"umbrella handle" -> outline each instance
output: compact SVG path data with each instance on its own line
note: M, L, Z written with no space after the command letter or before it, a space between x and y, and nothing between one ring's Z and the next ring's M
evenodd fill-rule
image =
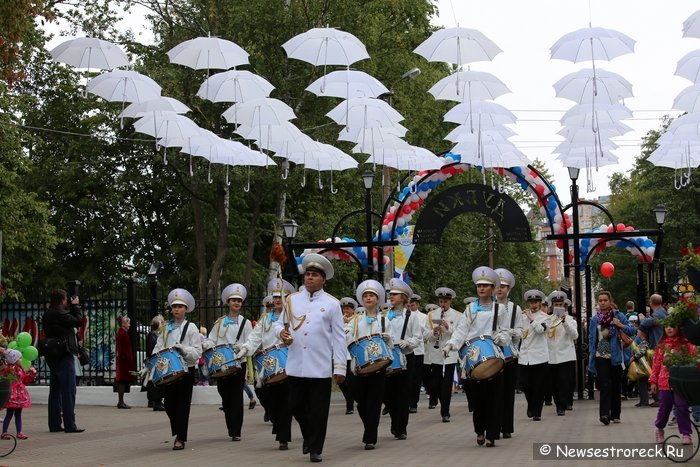
M306 177L305 168L302 169L303 176L302 180L301 185L302 188L306 186Z
M225 183L226 181L226 186L230 186L229 173L229 167L230 166L226 165L226 176Z
M330 176L330 180L331 184L330 187L330 192L333 194L337 194L338 190L337 188L335 189L334 190L333 183L333 172L331 169ZM319 178L320 176L320 171L319 173Z
M319 176L318 181L319 189L323 190L323 185L321 173L319 170Z
M193 171L192 160L193 156L191 155L190 154L189 161L189 174L191 178L193 175Z
M244 192L247 193L250 191L250 166L248 166L248 173L247 180L247 184L243 189Z
M163 146L163 164L167 166L168 163L167 158L167 147L165 146Z
M209 161L208 170L207 180L210 185L213 181L211 177L211 161Z
M281 177L283 180L287 180L289 175L289 164L287 160L284 161L283 166L284 170Z

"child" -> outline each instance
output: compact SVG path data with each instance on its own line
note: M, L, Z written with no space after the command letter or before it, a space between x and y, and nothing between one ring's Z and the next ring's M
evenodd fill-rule
M678 430L682 436L682 444L687 445L692 444L690 419L688 405L682 397L672 391L669 385L669 371L663 360L666 353L673 352L686 346L690 352L694 352L694 346L688 342L686 338L680 335L678 327L665 326L664 330L665 334L658 344L654 355L652 371L649 381L652 393L659 395L659 407L655 424L656 428L656 443L663 443L665 438L664 429L674 405L676 406Z
M3 424L1 439L10 439L9 433L7 433L11 419L15 416L15 425L17 432L17 439L24 440L29 437L22 432L22 409L27 408L31 406L31 399L25 385L33 381L37 373L35 369L31 368L25 372L21 365L21 353L13 349L7 349L5 352L5 358L7 365L5 372L13 374L16 378L10 385L10 396L8 401L4 407L7 411Z
M637 336L630 347L633 349L633 360L638 362L638 368L643 369L647 363L651 361L648 353L649 349L649 344L646 333L641 329L637 329ZM640 400L634 407L649 407L648 380L648 376L640 374L636 382Z

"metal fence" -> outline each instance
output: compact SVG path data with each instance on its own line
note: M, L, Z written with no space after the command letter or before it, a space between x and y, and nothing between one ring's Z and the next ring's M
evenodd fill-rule
M122 315L130 316L131 320L130 336L136 360L137 368L141 368L145 358L146 338L150 330L150 324L154 315L166 312L166 292L156 282L146 283L128 279L123 287L95 290L83 288L79 292L82 308L85 318L83 324L78 331L78 337L89 352L90 360L89 364L80 366L76 358L76 372L79 385L111 385L115 379L117 318ZM42 322L42 315L48 307L48 290L40 298L19 302L0 302L0 321L3 335L12 338L22 331L28 331L32 336L34 346L43 337ZM199 326L210 328L216 318L227 312L219 300L197 300L195 310L187 316L190 321ZM249 294L242 310L247 319L255 320L260 314L262 294ZM49 371L42 356L32 364L37 368L38 374L34 384L47 385L49 378Z

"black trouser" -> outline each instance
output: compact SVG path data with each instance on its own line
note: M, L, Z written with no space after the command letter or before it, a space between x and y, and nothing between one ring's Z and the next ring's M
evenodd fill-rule
M409 375L407 371L406 371L387 377L385 385L385 400L391 419L391 430L394 435L407 434L408 415L409 381Z
M222 405L225 417L226 426L228 431L228 436L232 437L236 436L240 438L243 421L243 387L245 382L246 372L246 366L243 366L242 370L230 376L217 379L217 389L222 401Z
M470 396L473 408L473 422L474 430L477 436L484 436L490 440L500 439L501 413L503 393L503 375L500 373L491 380L478 382L473 380L467 380L466 384L469 389Z
M171 433L178 440L183 441L187 441L189 418L196 367L190 367L188 371L183 378L179 380L162 387L164 396L164 404L166 412L170 421Z
M425 358L423 358L423 363L421 371L421 382L424 388L425 388L426 394L430 395L430 379L431 365L425 363Z
M155 407L162 405L162 399L163 397L161 388L157 386L151 381L149 381L146 387L147 395L147 400Z
M450 404L452 395L452 391L455 363L442 365L440 364L431 364L431 380L430 405L436 405L438 398L441 406L441 416L450 416Z
M595 357L596 373L596 378L598 382L600 393L599 415L608 417L611 419L619 419L621 412L621 395L622 365L617 365L613 366L610 359L607 358Z
M256 394L260 402L273 425L272 433L276 435L276 441L283 442L287 442L291 441L291 425L292 415L289 403L289 388L288 381L286 380L280 383L264 386L260 388L256 388Z
M545 387L550 384L549 379L549 375L548 362L534 365L520 365L523 369L523 387L527 402L527 411L529 416L536 417L541 417L544 398Z
M346 375L344 382L338 385L342 392L346 403L346 411L350 411L354 410L354 404L355 400L353 392L353 380L355 376L351 370L351 360L347 360Z
M327 428L332 383L330 378L309 378L288 376L289 392L289 404L292 414L299 424L304 442L311 454L321 454L325 440Z
M417 355L414 353L411 360L412 364L409 368L410 376L409 375L410 380L411 390L409 394L409 408L416 409L420 398L420 393L421 383L423 376L423 369L424 355Z
M549 365L554 389L553 393L554 401L557 411L564 411L570 403L569 399L572 397L572 384L571 377L572 373L571 368L575 366L575 361L569 361L551 365Z
M361 375L355 376L354 381L353 392L356 398L358 411L364 426L364 431L362 441L366 444L377 444L378 428L381 415L381 409L386 381L386 374L384 369L379 372L365 376Z
M505 365L503 373L503 406L501 416L501 433L514 433L514 412L515 392L516 382L518 378L518 359L514 359Z

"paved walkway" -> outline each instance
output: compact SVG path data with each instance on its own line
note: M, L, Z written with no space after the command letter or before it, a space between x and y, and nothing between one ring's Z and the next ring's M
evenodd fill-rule
M605 426L598 422L598 401L576 401L574 410L563 417L557 417L552 407L545 407L542 422L533 422L525 417L524 397L518 394L516 404L516 432L512 439L498 441L496 448L490 449L476 444L464 396L458 393L452 398L452 423L440 423L439 409L427 410L427 399L422 398L418 413L411 416L408 428L408 441L398 441L389 435L389 416L382 417L379 442L375 451L364 451L361 441L362 425L358 415L345 415L342 395L334 393L322 465L345 466L381 465L388 466L521 466L547 465L568 466L613 465L617 467L674 465L668 461L623 459L612 461L533 461L533 442L546 442L652 443L655 408L633 408L634 401L623 401L622 423ZM226 436L223 415L215 405L193 405L190 421L189 440L184 451L174 452L166 414L135 406L130 410L119 410L114 406L77 406L77 423L88 431L80 434L48 433L46 406L36 404L24 413L25 432L30 436L28 440L18 442L17 450L6 458L0 458L0 465L41 467L46 466L155 466L309 465L308 457L301 454L298 426L293 421L293 440L288 451L279 451L270 430L272 425L264 422L262 407L245 411L242 442L233 442ZM112 394L104 403L114 404L117 396ZM698 458L685 465L700 465ZM666 433L673 434L676 430L672 426ZM0 447L4 446L11 441L0 441Z

